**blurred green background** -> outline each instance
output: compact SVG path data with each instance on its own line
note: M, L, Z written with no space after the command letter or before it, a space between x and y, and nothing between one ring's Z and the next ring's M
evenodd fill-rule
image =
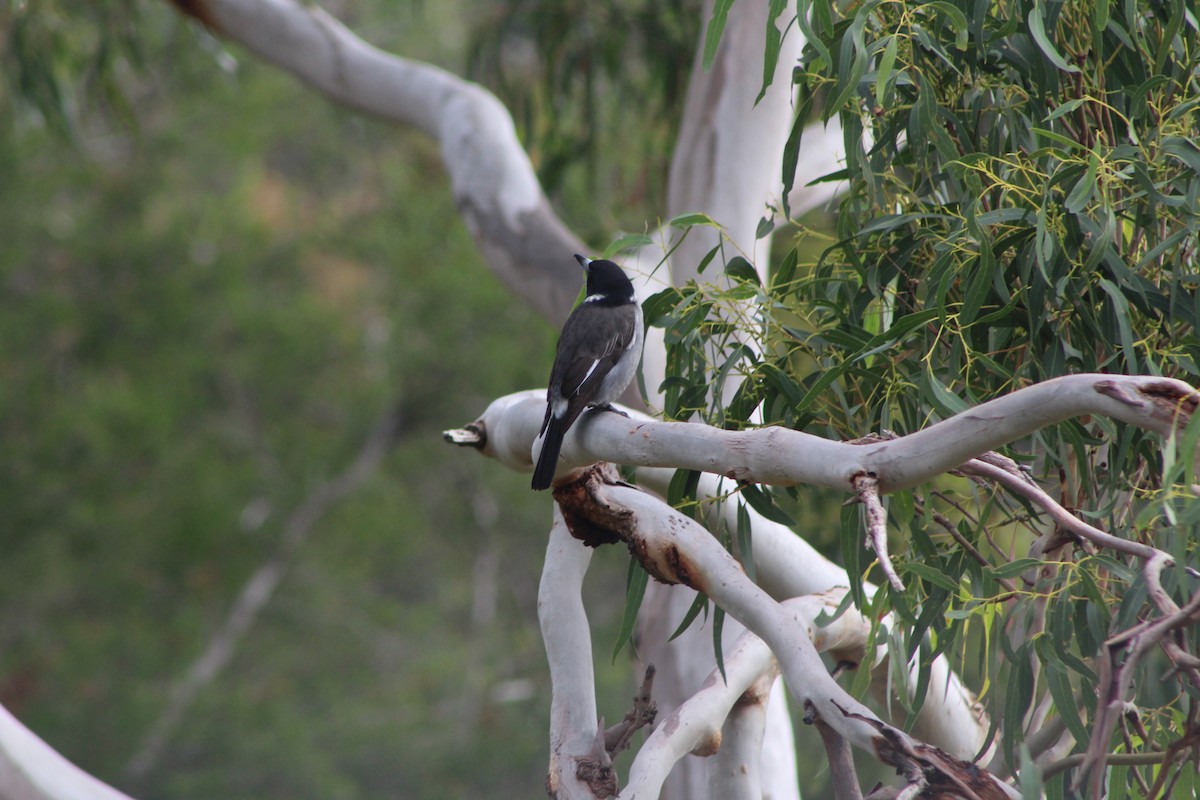
M556 333L503 290L481 262L459 220L433 142L332 106L285 75L212 38L164 4L129 1L78 9L49 2L31 17L14 4L0 12L0 28L9 26L0 112L0 703L79 766L137 796L149 798L529 797L541 794L547 761L548 675L536 622L536 596L551 500L528 491L527 478L441 441L440 431L472 421L495 396L544 384ZM223 623L245 581L276 554L288 519L306 498L351 465L382 414L398 409L399 438L377 470L319 519L291 558L282 582L220 676L203 688L148 774L132 778L124 769L166 705L169 693ZM489 72L476 30L510 15L501 5L352 3L331 8L372 43L464 73L470 60ZM600 248L618 223L606 209L621 208L639 228L654 194L622 174L589 177L586 164L555 173L555 203ZM588 588L607 718L620 718L634 687L628 658L607 664L621 611L627 557L612 548L598 556Z

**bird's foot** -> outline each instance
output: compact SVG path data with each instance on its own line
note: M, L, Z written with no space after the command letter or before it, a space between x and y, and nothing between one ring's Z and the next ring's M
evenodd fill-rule
M615 407L610 403L604 403L602 404L596 404L591 407L592 412L611 412L626 418L630 416L625 412Z

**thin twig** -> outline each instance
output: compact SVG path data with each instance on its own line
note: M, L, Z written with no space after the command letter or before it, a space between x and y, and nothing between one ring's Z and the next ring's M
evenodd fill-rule
M932 512L932 520L945 530L966 553L982 566L990 568L991 564L975 546L961 534L951 520L937 512ZM995 580L1011 594L1017 594L1018 590L1011 580L1002 577ZM918 513L924 513L924 504L919 500L915 500L915 506Z
M964 474L988 478L999 483L1012 492L1025 497L1043 508L1057 525L1071 533L1105 547L1140 558L1147 559L1160 552L1154 548L1141 543L1128 540L1109 534L1085 522L1072 514L1026 476L974 458L957 468Z
M1100 692L1093 729L1093 735L1075 783L1077 788L1091 782L1091 796L1098 799L1101 791L1102 777L1108 754L1106 747L1120 714L1124 711L1126 698L1132 686L1130 675L1146 651L1157 644L1169 633L1185 625L1192 624L1200 614L1200 592L1197 592L1177 613L1139 624L1132 629L1112 638L1105 643L1106 657L1100 659L1098 688ZM1117 660L1124 651L1126 659L1118 665Z
M146 734L125 767L125 775L134 778L146 775L155 767L190 706L202 689L212 683L229 663L240 640L250 629L282 580L293 558L316 524L334 504L348 495L370 477L397 439L401 425L399 409L393 408L382 415L364 442L353 462L337 476L320 485L306 497L288 518L275 551L247 581L221 627L213 635L202 653L190 666L170 691L167 704Z
M1106 753L1105 762L1112 766L1132 766L1161 764L1167 761L1167 753L1158 751L1133 753ZM1047 765L1043 770L1042 775L1043 779L1047 780L1070 769L1080 766L1086 760L1086 753L1077 753Z
M605 747L609 754L615 756L629 747L633 734L640 728L653 725L657 714L657 705L652 698L652 688L656 670L652 663L646 667L643 681L638 693L633 699L633 706L621 722L608 729L605 733Z

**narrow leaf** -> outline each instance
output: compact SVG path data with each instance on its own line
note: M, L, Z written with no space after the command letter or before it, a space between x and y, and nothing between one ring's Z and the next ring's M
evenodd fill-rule
M613 241L606 247L602 253L602 258L610 259L615 255L619 253L638 249L648 246L653 242L651 238L648 234L643 233L639 234L624 234Z
M752 549L752 526L749 514L744 504L740 503L737 506L737 520L735 541L738 553L738 558L751 581L756 581L756 572Z
M723 656L722 635L725 613L724 609L714 604L713 623L713 638L714 652L718 668L724 682L728 683L726 675Z
M621 625L612 656L614 662L622 649L627 642L631 641L632 635L648 581L648 574L635 557L631 557L627 578L627 588L625 605Z
M708 600L707 596L702 593L697 592L696 597L679 625L671 635L668 641L674 640L687 630L702 610L704 611L707 618Z
M761 489L754 483L741 483L741 494L753 509L769 520L791 527L795 525L794 520L774 504L769 492Z
M706 30L703 64L705 70L710 68L726 24L729 11L734 0L716 0L712 17L709 22Z
M884 106L886 88L897 58L897 37L893 35L888 38L888 42L878 64L876 75L875 94L876 103L880 108Z
M761 101L773 81L782 45L782 41L786 31L780 31L776 24L776 20L788 5L788 0L771 0L766 28L766 38L763 71L763 82L760 92L755 100L755 104Z
M678 215L667 222L667 226L674 227L685 228L700 225L712 227L719 227L719 225L706 214L698 212L691 212Z
M1030 32L1039 49L1059 70L1072 73L1079 72L1078 68L1067 63L1065 59L1058 51L1050 39L1045 28L1045 14L1046 10L1043 3L1038 0L1030 11L1027 20Z

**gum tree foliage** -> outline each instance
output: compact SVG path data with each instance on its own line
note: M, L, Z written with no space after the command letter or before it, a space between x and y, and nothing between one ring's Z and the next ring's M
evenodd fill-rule
M803 123L813 116L841 118L846 144L849 191L836 211L836 231L815 261L802 255L818 235L802 227L763 286L743 259L711 254L740 283L730 292L699 285L663 291L647 305L651 323L666 329L669 367L666 415L733 428L747 426L760 403L764 420L840 440L888 430L905 435L995 396L1053 377L1082 372L1164 375L1197 384L1200 262L1200 33L1195 2L868 2L845 5L804 1L775 9L808 39L795 73L799 114L785 155L784 180L803 145ZM905 623L878 634L896 665L946 654L976 688L993 722L997 772L1007 773L1040 756L1043 771L1023 770L1022 788L1066 796L1088 745L1116 754L1104 779L1112 795L1197 791L1194 766L1182 763L1200 741L1200 679L1193 656L1195 633L1182 628L1122 678L1136 686L1120 719L1104 718L1103 705L1115 696L1105 682L1128 658L1119 635L1157 616L1139 560L1060 532L1042 510L981 484L948 478L889 496L889 525L901 543L892 552L907 589L854 598L876 619L889 611ZM1200 585L1196 545L1200 508L1192 496L1194 431L1164 447L1139 431L1096 418L1064 422L1004 449L1065 507L1122 540L1150 544L1175 558L1161 582L1176 603L1185 605ZM841 548L850 575L874 575L856 507L842 512ZM768 493L746 486L744 499L778 517L805 501L803 489ZM728 403L711 400L713 378L736 389ZM752 298L761 319L749 321L736 310ZM687 480L679 479L675 501L686 501ZM913 706L936 686L921 685Z

